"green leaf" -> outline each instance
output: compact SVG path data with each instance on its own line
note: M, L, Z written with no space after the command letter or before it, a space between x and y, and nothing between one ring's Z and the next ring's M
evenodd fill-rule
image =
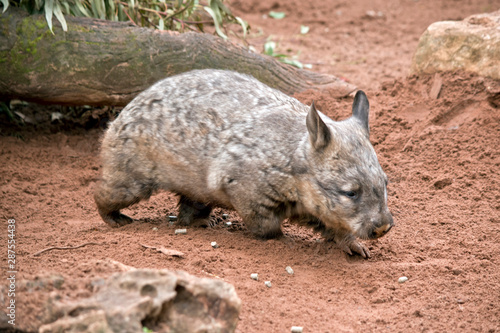
M216 0L210 0L210 7L215 15L214 18L214 19L220 26L223 22L222 15L220 11L220 7L218 5Z
M211 3L213 3L225 13L230 16L232 16L232 14L230 10L225 6L221 0L211 0Z
M61 7L61 9L62 13L66 14L70 14L71 13L71 9L69 3L65 1L61 2L59 2L59 4Z
M101 19L105 19L105 9L102 0L91 0L91 8L93 13L93 17Z
M142 330L143 333L150 333L154 332L154 331L146 327L143 327Z
M109 0L107 1L108 5L108 10L109 16L108 14L108 19L112 19L113 21L117 21L117 16L116 12L115 3L113 0Z
M1 0L1 4L2 3L4 8L3 9L2 13L4 13L7 9L9 6L9 0Z
M296 60L289 59L285 58L281 59L280 60L280 61L286 64L288 64L296 67L301 69L303 68L303 64L300 61Z
M265 43L264 48L264 53L267 55L274 56L274 50L276 47L276 43L272 41L269 41Z
M285 18L286 15L285 12L280 12L270 11L269 14L269 16L275 19L281 19Z
M217 20L217 16L214 11L210 7L204 6L204 10L208 12L212 17L214 21L214 24L217 34L221 37L226 40L228 38L221 30L219 21Z
M73 8L74 13L75 11L76 16L80 16L91 17L90 13L87 10L82 4L81 1L76 1L75 3L76 7ZM81 15L80 14L81 12Z
M300 29L300 33L303 34L307 34L309 32L310 28L307 26L301 25Z
M62 12L61 9L59 2L56 2L54 10L54 14L58 20L61 24L63 31L67 31L68 29L66 21Z
M118 11L117 13L119 21L124 21L129 18L125 15L125 9L123 5L122 4L118 4Z
M239 17L235 17L236 21L242 26L243 30L243 38L246 38L246 36L248 28L248 23Z
M45 13L45 17L49 28L52 33L53 33L52 26L52 21L54 0L47 0L45 3L44 9Z
M164 20L163 19L159 19L159 27L158 27L160 31L163 31L165 28L164 24Z

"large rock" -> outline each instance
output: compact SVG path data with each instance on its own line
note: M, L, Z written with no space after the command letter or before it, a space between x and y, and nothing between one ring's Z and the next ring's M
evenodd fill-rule
M40 328L39 333L74 332L131 333L143 332L143 326L158 332L180 332L184 333L197 332L234 332L237 324L241 303L232 285L222 281L205 278L198 278L181 271L153 270L144 269L115 274L106 281L102 281L102 285L92 297L73 303L67 304L52 300L48 306L48 323Z
M411 72L416 75L422 73L429 74L441 71L463 70L476 73L482 76L500 79L500 11L487 14L473 15L462 21L449 21L437 22L430 25L421 37L412 63Z

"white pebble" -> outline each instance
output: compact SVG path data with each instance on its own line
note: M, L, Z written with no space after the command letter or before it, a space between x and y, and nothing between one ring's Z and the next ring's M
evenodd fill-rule
M220 246L216 243L218 242L213 241L215 242L211 242L211 246L214 248L218 248Z
M153 227L152 230L154 231L158 231L158 228L157 227Z
M408 281L408 277L404 276L402 278L401 276L398 280L399 283L406 283L404 282Z
M250 276L252 279L257 281L258 279L258 274L256 273L252 273Z
M285 269L288 274L292 275L294 274L294 270L289 266L288 265Z
M224 218L226 218L230 215L226 214L222 214L223 219Z
M175 234L185 234L187 233L187 229L176 229L175 232Z
M227 222L224 224L228 227L230 227L232 224L232 222Z
M266 281L264 282L265 286L268 286L266 287L271 288L272 284L271 285L271 281Z
M291 328L291 332L294 333L302 333L303 331L303 327L297 326L292 326Z

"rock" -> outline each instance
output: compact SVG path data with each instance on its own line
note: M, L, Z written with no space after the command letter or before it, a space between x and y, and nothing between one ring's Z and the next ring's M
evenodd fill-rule
M68 332L104 333L115 333L109 326L107 321L105 312L102 310L97 310L71 317L69 316L62 318L52 325L44 325L39 329L39 333Z
M490 77L494 79L500 79L500 10L495 12L470 16L462 21L450 21L436 22L430 25L421 37L415 54L413 58L411 69L411 74L429 74L444 71L462 70L479 74L481 76Z
M235 332L241 306L241 302L237 295L233 286L223 281L205 278L198 278L181 271L139 269L127 272L114 274L89 298L70 303L61 303L53 299L48 300L47 315L49 324L40 327L40 332L100 332L131 333L142 332L143 325L156 332Z

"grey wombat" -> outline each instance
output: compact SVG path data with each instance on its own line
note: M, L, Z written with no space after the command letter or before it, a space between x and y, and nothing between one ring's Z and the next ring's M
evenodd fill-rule
M148 198L158 190L170 190L180 196L179 221L186 226L196 219L207 219L214 205L236 210L251 233L266 238L281 235L281 222L286 219L311 226L329 240L333 240L347 253L357 252L364 257L370 257L368 249L354 238L371 239L381 237L392 228L393 220L387 206L387 177L381 168L369 139L368 113L369 105L365 94L359 90L353 102L353 116L337 123L316 110L314 104L309 107L249 76L230 71L214 70L197 70L164 79L140 94L125 108L107 130L102 143L102 180L96 188L95 198L101 218L111 226L118 226L130 223L132 219L120 213L121 209Z

